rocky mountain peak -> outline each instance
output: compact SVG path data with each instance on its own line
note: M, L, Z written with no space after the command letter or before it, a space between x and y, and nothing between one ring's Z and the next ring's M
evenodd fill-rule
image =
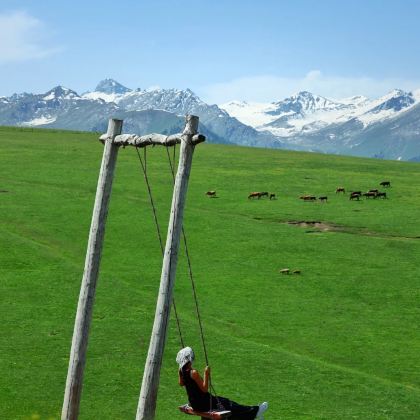
M377 113L381 111L388 110L399 111L412 105L416 102L415 98L411 92L406 92L400 89L393 89L390 93L386 95L382 98L382 102L377 106L370 111L373 113Z
M131 91L131 89L129 89L113 79L108 78L99 82L95 89L96 92L100 92L108 94L124 94Z
M68 88L61 86L56 86L45 94L43 98L45 100L69 99L78 98L79 96L76 92Z
M334 109L343 105L341 105L321 96L315 95L307 91L301 91L296 94L289 97L281 101L272 103L276 109L269 112L271 115L294 114L297 116L303 116L314 112L321 109L334 108Z

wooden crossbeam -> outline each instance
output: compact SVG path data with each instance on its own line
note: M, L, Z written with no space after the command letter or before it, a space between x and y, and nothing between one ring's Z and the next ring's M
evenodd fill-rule
M183 133L176 134L167 136L160 134L153 133L141 136L134 134L122 134L115 137L112 141L113 144L125 147L126 146L132 146L140 148L152 145L152 146L157 145L167 146L167 147L176 145L181 143L182 139ZM205 136L201 134L196 134L192 136L191 143L194 145L205 141ZM100 136L100 141L104 143L106 141L110 138L107 133Z

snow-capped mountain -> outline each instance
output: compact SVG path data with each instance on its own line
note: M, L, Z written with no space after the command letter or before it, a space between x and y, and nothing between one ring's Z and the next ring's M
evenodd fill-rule
M285 100L268 104L247 103L235 101L219 106L233 116L258 129L267 129L278 135L290 136L308 128L307 125L316 122L328 124L347 121L353 118L357 118L366 125L391 116L415 104L420 98L416 99L413 93L396 89L388 94L372 101L362 95L333 101L307 92L301 92ZM275 128L284 128L283 133Z
M366 126L357 118L352 118L345 122L331 124L326 127L310 133L303 133L294 137L295 146L309 150L327 153L342 154L390 159L420 161L420 103L416 103L399 112L395 112L392 116L370 121ZM288 147L293 147L290 143Z
M124 132L146 133L155 132L166 134L182 131L185 113L200 115L200 131L207 136L210 142L229 143L267 147L282 147L281 141L269 132L259 132L233 118L216 105L209 105L200 100L191 90L164 89L132 90L111 79L106 79L99 83L95 90L81 95L70 89L59 86L43 94L15 94L8 98L0 98L0 124L9 125L38 126L91 131L105 131L109 117L116 117L124 119Z
M304 129L305 125L315 122L322 123L318 117L322 114L328 114L341 112L352 107L352 104L345 104L334 102L320 96L314 95L308 92L301 92L296 95L287 98L282 101L274 102L268 104L262 103L252 103L233 101L226 104L220 105L220 107L239 120L244 123L252 126L258 130L262 131L266 130L270 131L277 136L289 137Z
M366 142L366 133L378 132L378 127L383 126L394 119L413 109L413 114L420 112L415 106L420 103L420 90L409 92L396 89L379 98L371 100L363 96L355 96L338 100L332 100L306 92L301 92L284 100L267 104L261 103L250 103L234 101L219 106L244 123L252 126L260 131L269 131L278 137L287 147L292 148L334 153L359 154L361 138ZM363 156L369 149L370 156L377 156L389 158L399 158L408 154L398 150L405 141L400 139L393 153L391 153L392 146L388 145L387 152L380 150L380 142L376 141L376 153L371 146L363 149ZM385 143L387 137L394 137L403 129L399 125L397 130L387 134L379 130ZM410 144L417 143L408 132L404 130L404 137L410 136Z
M93 100L101 99L105 102L112 102L117 103L121 99L128 93L132 92L132 90L124 86L116 81L112 79L105 79L100 81L93 92L87 92L82 95L83 98Z
M312 114L320 110L324 111L345 109L348 106L311 93L306 91L302 91L297 94L278 102L275 102L276 110L271 112L272 115L278 116L282 116L286 114L293 115L297 118Z
M88 100L84 99L74 91L62 86L58 86L42 94L33 94L27 93L19 94L15 94L8 98L6 102L0 103L0 124L8 125L31 126L37 126L86 130L98 130L99 128L97 120L101 115L104 119L106 114L110 114L116 110L115 104L106 104L102 101Z
M396 89L388 94L375 100L370 100L363 96L356 96L339 100L332 100L306 92L301 92L282 101L266 104L239 102L235 101L219 106L242 122L252 126L258 130L267 130L280 137L291 137L319 130L331 124L347 122L355 117L365 126L386 118L391 117L397 113L415 104L416 100L413 94Z
M130 92L131 90L118 82L112 79L107 78L99 82L95 90L96 92L100 92L108 94L124 94Z
M184 127L184 114L191 113L200 116L200 131L207 136L210 142L227 143L251 146L284 148L405 160L420 160L420 89L412 92L397 90L374 100L359 95L338 100L330 99L304 91L280 101L269 103L253 103L234 101L220 106L207 104L189 89L130 89L111 79L105 79L99 83L95 90L81 95L70 89L58 86L43 94L22 93L0 98L0 125L36 126L91 131L105 131L109 117L123 118L125 132L144 133L156 132L167 134L178 132Z

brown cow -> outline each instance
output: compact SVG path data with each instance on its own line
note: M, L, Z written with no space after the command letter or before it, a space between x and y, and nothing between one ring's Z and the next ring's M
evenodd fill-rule
M364 197L369 198L373 198L371 197L375 198L377 193L372 191L368 191L367 193L362 194Z
M256 198L256 196L259 200L261 196L261 193L259 192L252 192L248 195L248 199L252 198Z
M312 195L303 195L305 196L300 196L299 198L305 201L316 201L316 197Z
M207 191L205 195L209 197L214 198L216 197L216 191Z
M342 192L344 195L345 191L345 188L343 187L337 187L336 192L336 194Z
M361 192L359 195L359 192L354 192L353 194L352 192L349 198L349 200L353 200L355 199L359 201L361 194Z

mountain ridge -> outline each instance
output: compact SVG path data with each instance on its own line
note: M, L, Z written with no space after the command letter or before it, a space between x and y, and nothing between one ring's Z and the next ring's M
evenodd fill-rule
M265 103L234 101L220 105L208 105L189 89L182 90L173 88L131 89L112 79L104 79L98 83L94 91L86 92L80 95L75 91L63 86L57 86L42 94L22 93L0 98L0 125L35 126L90 131L104 131L110 116L125 119L124 130L142 133L153 131L168 134L182 130L185 114L194 114L200 116L200 131L206 135L210 142L225 143L249 146L315 151L325 153L357 155L390 159L415 160L420 156L420 107L420 91L406 92L397 88L377 99L371 99L358 95L340 100L327 98L307 91L301 91L282 100Z
M90 131L105 131L108 118L117 117L125 120L124 129L138 133L157 132L165 134L173 134L174 130L179 131L183 129L185 113L193 113L200 116L200 131L208 137L208 141L213 142L277 148L282 147L281 142L271 133L260 132L230 116L216 105L208 105L190 90L166 89L132 90L111 79L105 79L97 84L97 90L80 95L71 89L59 85L43 94L15 94L8 98L0 98L0 124L7 125L33 126ZM157 114L162 120L156 119Z
M420 118L420 110L417 106L420 102L420 91L406 92L400 89L395 89L381 97L372 100L360 95L342 100L332 100L304 91L283 100L269 103L250 103L235 101L220 105L232 116L236 116L239 120L252 126L258 130L268 130L282 141L286 148L348 155L359 154L363 156L405 160L416 159L420 156L420 138L416 123ZM404 120L411 128L411 132L400 125L391 131L385 131L379 127L388 127L388 121L392 121L413 109L409 114L412 121ZM360 147L361 141L366 147ZM379 139L374 136L381 135Z

